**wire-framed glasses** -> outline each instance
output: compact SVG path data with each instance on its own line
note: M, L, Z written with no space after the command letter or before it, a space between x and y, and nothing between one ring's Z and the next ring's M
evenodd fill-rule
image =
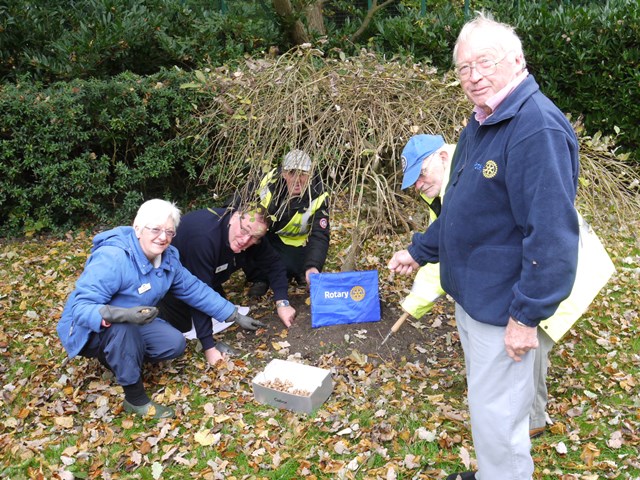
M164 229L157 227L151 227L145 226L144 228L149 230L154 237L157 237L164 233L166 237L170 239L174 238L176 234L175 230L169 229Z
M263 235L253 234L250 230L243 226L242 219L244 216L242 213L238 218L241 236L246 237L251 237L251 238L255 243L259 243Z
M477 73L485 77L495 74L498 65L505 59L508 53L498 60L487 58L482 58L476 61L469 63L461 64L456 67L457 76L462 80L466 80L470 78L473 69L475 69Z

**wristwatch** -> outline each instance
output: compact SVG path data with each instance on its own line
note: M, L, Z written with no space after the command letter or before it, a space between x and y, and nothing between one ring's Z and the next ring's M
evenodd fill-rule
M517 325L524 327L533 328L533 327L522 322L518 320L516 320Z
M290 306L290 302L287 300L279 300L277 301L276 302L276 307L278 308L282 307L286 307Z

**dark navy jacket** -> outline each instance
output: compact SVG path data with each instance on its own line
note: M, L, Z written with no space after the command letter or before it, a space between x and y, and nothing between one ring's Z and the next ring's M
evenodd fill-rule
M552 315L561 301L568 296L574 283L578 248L578 219L574 206L579 168L577 139L570 124L560 110L541 93L533 77L529 75L502 103L481 126L473 116L462 133L455 152L446 197L440 217L430 226L426 233L414 235L409 252L419 264L440 262L442 287L471 317L481 322L501 326L506 325L510 316L532 327Z
M223 285L233 273L244 266L248 260L256 262L265 268L269 275L269 282L276 299L288 299L286 270L279 256L267 241L263 241L237 254L232 251L229 244L229 222L232 212L224 208L196 210L183 216L171 245L179 251L181 262L190 272L222 295L224 295ZM183 303L169 295L160 303L161 310L166 319L182 331L189 331L192 318L197 336L205 350L214 346L215 342L212 337L212 327L211 316L195 309L190 309ZM224 322L224 317L217 319Z

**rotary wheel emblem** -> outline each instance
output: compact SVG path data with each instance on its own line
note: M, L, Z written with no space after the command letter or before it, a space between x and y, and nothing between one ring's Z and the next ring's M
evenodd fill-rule
M365 295L365 291L363 287L359 286L355 286L350 290L350 295L351 299L357 302L358 302L364 299Z
M490 161L487 161L483 169L483 176L486 178L492 178L497 174L498 168L496 162L492 160L488 160Z

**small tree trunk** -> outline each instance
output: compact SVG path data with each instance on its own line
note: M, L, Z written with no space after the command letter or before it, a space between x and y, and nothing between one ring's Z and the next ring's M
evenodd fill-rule
M378 0L373 0L369 9L361 25L358 29L350 38L351 41L354 42L365 32L372 20L376 12L384 8L388 5L396 1L397 0L384 0L382 4L378 5Z
M294 43L298 45L309 42L309 37L301 21L296 17L290 0L273 0L274 9L279 16L282 17L289 29L289 33Z
M326 30L324 22L323 11L323 5L325 0L317 0L317 1L307 6L305 10L305 15L307 20L308 28L309 32L313 32L322 35L326 35Z

